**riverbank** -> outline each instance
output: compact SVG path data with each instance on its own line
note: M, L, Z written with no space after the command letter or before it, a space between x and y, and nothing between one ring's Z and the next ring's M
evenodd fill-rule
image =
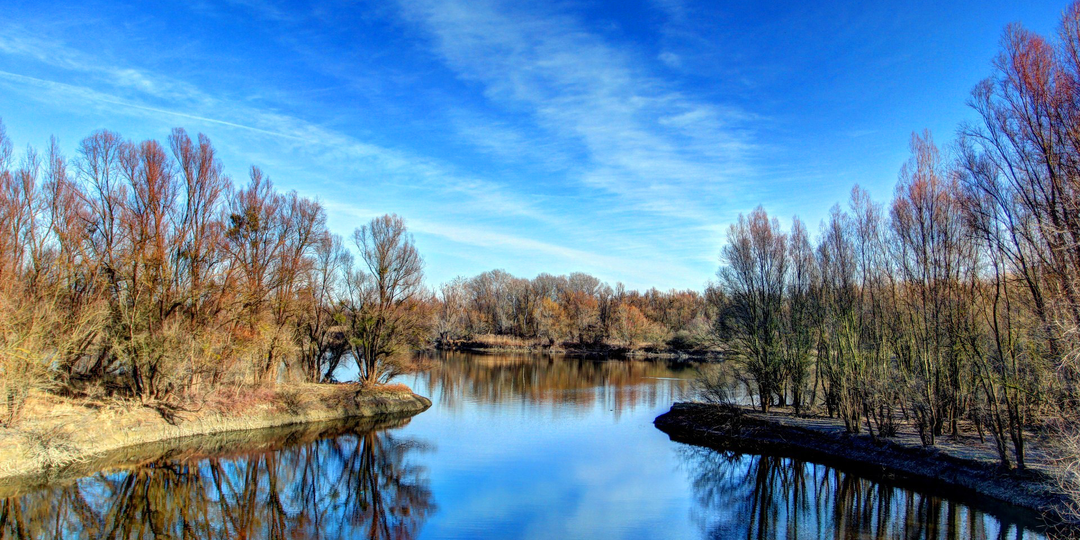
M440 340L435 343L434 350L443 351L468 352L485 354L496 353L554 354L581 357L627 359L672 359L703 360L719 358L721 352L717 349L703 348L674 348L663 346L649 345L633 347L608 343L586 344L567 342L555 342L543 339L525 339L512 336L480 335L470 339Z
M125 448L193 436L364 417L413 415L431 407L431 401L400 385L378 388L365 388L355 384L304 384L283 386L275 389L249 389L220 394L213 400L191 409L174 408L163 404L144 405L136 401L68 398L42 394L32 396L28 402L24 420L14 428L0 428L0 481L23 477L63 474L67 470L105 455Z
M322 439L403 427L408 424L413 414L396 414L369 416L295 424L259 429L219 432L138 444L96 454L87 459L74 462L64 467L29 475L0 478L0 499L16 497L48 487L63 487L93 474L137 470L141 468L159 466L163 463L191 463L206 459L227 459L238 456L273 453L289 447L306 445Z
M839 421L827 418L802 418L783 412L764 414L745 408L725 408L699 403L675 403L670 411L655 418L654 425L675 441L734 452L794 457L840 468L868 478L904 485L932 493L960 498L999 513L1006 512L1026 521L1042 522L1051 527L1066 527L1075 532L1079 530L1075 515L1070 511L1068 499L1059 491L1046 470L1033 458L1027 470L1021 473L1002 470L991 455L960 445L941 444L928 448L907 437L873 440L867 435L846 434Z

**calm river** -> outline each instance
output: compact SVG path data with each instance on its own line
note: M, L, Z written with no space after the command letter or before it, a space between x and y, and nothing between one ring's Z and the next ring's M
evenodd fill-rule
M658 362L597 361L551 357L448 354L436 358L430 371L401 380L433 401L433 407L410 420L327 427L322 431L285 432L271 439L218 442L211 450L187 451L178 456L29 491L0 500L0 538L20 538L720 538L1043 538L1042 534L1000 515L988 514L961 503L866 480L831 468L791 459L727 454L672 442L651 423L687 390L694 373L691 366Z

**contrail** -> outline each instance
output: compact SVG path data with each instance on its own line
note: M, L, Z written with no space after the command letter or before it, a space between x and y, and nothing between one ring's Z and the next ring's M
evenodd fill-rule
M310 142L307 138L217 119L143 105L122 101L92 89L8 72L0 70L0 77L16 82L26 83L41 87L56 88L67 91L80 94L87 99L117 106L168 115L241 129L272 136L306 142Z

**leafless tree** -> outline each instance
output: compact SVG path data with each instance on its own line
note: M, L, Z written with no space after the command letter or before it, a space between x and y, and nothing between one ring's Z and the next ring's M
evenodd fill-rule
M398 373L395 355L405 347L420 340L424 334L427 317L422 280L423 274L423 262L407 230L403 219L396 215L385 215L374 219L367 225L356 230L353 238L361 264L349 269L347 277L347 291L345 316L348 328L348 340L359 369L360 380L369 383L384 382Z
M721 251L722 265L718 273L722 285L731 301L728 317L734 349L754 379L762 410L767 412L774 400L783 403L782 378L784 364L780 346L781 312L789 267L786 235L775 218L770 220L763 207L758 207L748 217L740 215L738 222L728 230L728 243Z

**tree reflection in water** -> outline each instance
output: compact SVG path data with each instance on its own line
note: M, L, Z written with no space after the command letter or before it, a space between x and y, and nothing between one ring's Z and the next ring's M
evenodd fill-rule
M431 389L441 409L449 411L458 410L467 402L501 405L518 401L534 404L557 404L584 410L603 402L617 416L642 404L654 408L661 404L669 404L684 397L696 372L693 365L685 362L657 360L643 361L622 360L612 361L554 355L528 354L491 354L477 355L468 353L443 352L435 354L431 368L418 375L425 388ZM656 379L670 379L672 384L656 384Z
M434 506L426 470L409 462L410 453L426 450L417 440L400 439L385 431L347 429L323 438L270 450L184 462L161 459L120 472L101 473L64 486L51 487L0 501L0 538L235 538L258 539L311 538L358 538L381 539L415 538Z
M790 458L739 454L686 445L680 448L683 464L688 472L696 502L693 518L708 538L780 539L785 538L863 538L898 539L1039 538L1043 535L1018 524L1001 521L1002 517L991 517L967 506L920 493L881 484L830 467Z

